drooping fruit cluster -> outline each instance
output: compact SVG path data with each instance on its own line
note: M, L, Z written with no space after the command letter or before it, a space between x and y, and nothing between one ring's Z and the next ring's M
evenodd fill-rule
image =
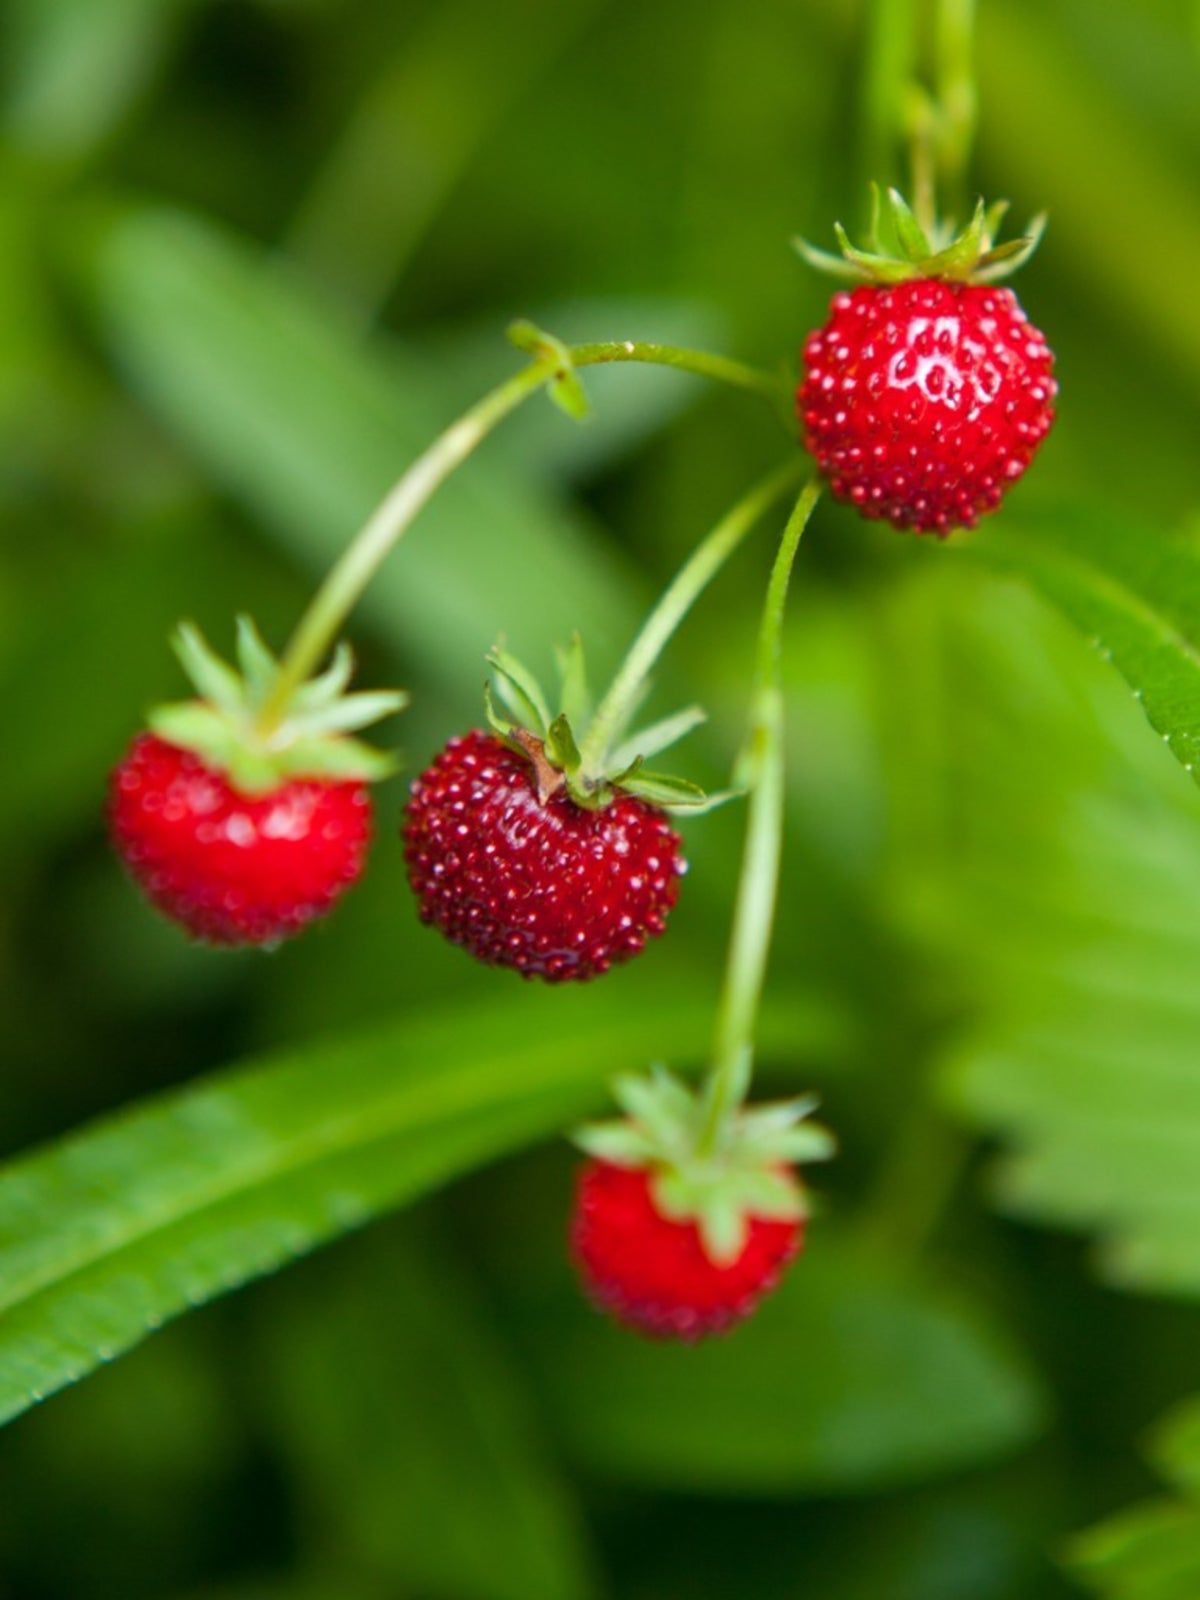
M649 1077L623 1077L612 1089L626 1115L623 1120L586 1126L575 1138L589 1156L580 1173L570 1231L572 1253L591 1299L616 1319L651 1336L691 1341L726 1329L746 1317L775 1286L804 1243L807 1210L797 1163L828 1158L834 1152L831 1135L808 1119L814 1102L806 1100L732 1110L713 1121L708 1095L697 1096L672 1075L657 1067Z
M855 251L839 229L843 260L804 248L817 265L859 278L861 286L835 296L828 322L805 343L805 374L796 397L806 443L836 497L855 505L866 517L886 519L898 528L943 536L993 510L1028 467L1054 421L1053 357L1043 335L1029 322L1011 290L994 287L994 281L1026 260L1040 233L997 248L991 242L1004 210L978 208L969 228L949 243L929 239L897 193L889 191L887 213L875 219L873 252ZM887 255L878 242L885 221L897 242L897 253Z
M371 835L371 804L367 783L391 769L388 759L345 733L399 708L404 698L393 691L345 695L352 664L348 651L340 650L327 674L301 687L277 716L262 717L280 668L247 620L239 624L240 674L214 655L194 629L182 628L175 645L201 699L159 708L150 717L152 732L140 734L111 776L109 799L110 834L118 855L152 903L196 938L217 945L273 945L325 914L361 874Z
M487 703L492 732L475 731L452 740L413 784L403 832L409 876L421 918L482 961L551 982L588 980L631 958L664 929L685 869L680 839L667 818L670 808L701 810L713 802L691 783L644 770L643 760L697 725L699 713L685 712L584 762L572 727L588 720L578 640L564 666L565 710L552 717L540 688L525 668L503 650L491 653L497 691L510 716L498 711L489 694Z
M592 978L638 953L649 939L662 933L678 893L678 879L685 869L680 839L661 810L630 794L618 794L602 809L584 809L562 788L540 799L534 763L490 734L476 731L452 740L413 785L404 830L406 859L421 918L482 961L554 982Z

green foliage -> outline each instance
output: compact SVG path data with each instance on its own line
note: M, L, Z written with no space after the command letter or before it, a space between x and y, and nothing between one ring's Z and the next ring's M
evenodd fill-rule
M976 548L983 559L1004 563L1027 578L1061 609L1127 680L1149 721L1187 771L1200 783L1200 549L1189 543L1168 541L1123 515L1062 505L1034 516L1018 514L1004 519Z
M10 1159L0 1182L0 1393L8 1410L86 1370L88 1382L0 1432L0 1587L23 1600L506 1600L509 1595L862 1600L1066 1600L1082 1583L1113 1600L1195 1591L1196 1450L1178 1421L1155 1447L1167 1491L1085 1539L1066 1579L1051 1560L1081 1523L1139 1498L1131 1436L1196 1382L1200 805L1178 762L1195 764L1197 613L1195 419L1200 377L1197 37L1194 0L979 0L980 186L1053 223L1017 292L1058 353L1063 400L1053 436L1001 514L945 549L894 539L827 504L804 541L787 638L788 830L765 1046L780 1096L820 1086L842 1153L821 1175L809 1247L779 1300L723 1345L672 1353L626 1342L578 1301L563 1251L568 1155L528 1149L604 1103L608 1075L703 1054L740 844L741 806L684 825L691 871L663 948L586 994L519 992L417 926L396 841L400 785L381 784L371 873L328 924L267 961L190 947L130 895L100 837L105 774L150 705L178 691L166 637L182 616L221 642L242 610L282 643L318 571L435 432L518 364L502 330L525 317L567 339L657 339L723 351L785 374L830 292L786 250L791 234L824 240L877 181L910 181L890 136L913 71L938 90L931 0L813 0L750 9L736 0L515 0L498 31L492 0L10 0L0 108L0 738L7 758L0 793L0 1122ZM585 373L593 415L577 428L540 400L513 417L417 522L352 625L364 685L407 684L407 770L478 714L483 651L503 631L541 673L577 627L596 650L594 687L701 531L771 464L783 439L765 406L674 372L613 366ZM711 713L687 752L706 789L724 782L741 737L764 552L742 551L673 643L651 720L696 697ZM223 1290L408 1201L412 1210L237 1297ZM191 1298L213 1304L108 1364Z
M1152 1460L1175 1495L1143 1502L1109 1519L1076 1540L1068 1560L1071 1569L1090 1591L1106 1600L1191 1600L1200 1588L1200 1404L1193 1402L1174 1413L1157 1432L1152 1444Z
M556 1131L597 1104L613 1066L660 1050L693 1061L705 1046L706 1022L684 995L658 997L638 1012L613 1013L599 990L559 999L559 1028L551 1028L545 996L536 1011L528 994L467 1011L455 1006L357 1037L310 1046L135 1109L13 1164L0 1177L0 1417L5 1420L125 1350L169 1318L256 1277L499 1154ZM789 1039L803 1036L804 1011L790 1017Z

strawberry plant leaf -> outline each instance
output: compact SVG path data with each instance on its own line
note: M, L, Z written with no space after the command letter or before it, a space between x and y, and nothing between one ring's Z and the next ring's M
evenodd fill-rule
M1182 542L1174 542L1105 511L1067 508L1007 515L970 545L973 555L1020 573L1067 616L1126 679L1149 721L1187 771L1200 783L1200 551Z
M1200 1026L1200 799L1158 742L1147 742L1141 714L1114 674L1082 648L1076 631L1017 587L939 561L897 597L896 620L908 635L888 634L880 659L893 811L909 838L884 890L911 931L939 962L956 966L967 1004L963 1027L946 1049L943 1091L956 1114L1002 1142L1006 1152L991 1170L990 1187L1004 1210L1092 1234L1099 1239L1098 1268L1107 1280L1129 1288L1194 1296L1200 1293L1195 1217L1200 1213L1200 1090L1194 1069ZM922 665L903 646L919 636ZM1030 751L1045 752L1032 779Z
M0 1169L0 1421L11 1417L128 1348L168 1319L252 1279L492 1158L555 1132L604 1102L603 1083L615 1064L666 1051L677 1061L702 1057L709 1023L689 984L615 1011L608 993L506 998L471 1011L460 1002L386 1027L270 1058L134 1107ZM792 1003L767 1021L767 1038L791 1051L829 1036L822 1018Z

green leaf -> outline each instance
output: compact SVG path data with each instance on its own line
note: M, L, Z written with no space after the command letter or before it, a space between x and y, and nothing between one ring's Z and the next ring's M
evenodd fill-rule
M1200 552L1108 512L1063 507L1051 510L1008 514L970 546L972 555L1020 573L1069 617L1088 639L1123 675L1151 724L1191 776L1200 783Z
M1042 1424L1041 1396L1032 1376L978 1310L940 1286L894 1272L879 1258L837 1241L819 1226L780 1289L743 1328L685 1353L630 1338L626 1332L564 1303L560 1317L543 1317L536 1353L565 1442L588 1469L643 1488L763 1495L878 1490L992 1459L1028 1441Z
M1193 1401L1171 1416L1156 1437L1152 1453L1163 1475L1179 1493L1177 1498L1161 1497L1134 1505L1075 1539L1067 1554L1067 1564L1073 1575L1092 1592L1109 1600L1192 1600L1200 1590L1200 1402Z
M666 1051L678 1060L698 1059L707 1045L708 1020L688 984L615 1009L608 989L561 996L514 994L474 1009L455 1003L377 1030L286 1053L133 1108L0 1169L0 1419L7 1419L128 1348L172 1317L266 1272L508 1150L553 1134L603 1102L603 1083L615 1064ZM794 1051L823 1033L823 1023L800 1005L766 1018L766 1035Z
M963 993L963 1029L945 1048L944 1092L957 1114L1000 1143L1005 1153L991 1172L991 1191L1009 1212L1098 1236L1098 1268L1108 1282L1155 1292L1200 1295L1200 1088L1194 1071L1200 1018L1200 799L1156 740L1147 741L1142 716L1117 677L1090 654L1068 623L1009 581L997 584L945 561L924 564L929 592L906 588L897 596L896 620L907 632L884 635L880 669L888 691L879 713L892 741L892 830L905 836L902 855L877 888L929 956ZM1180 669L1174 641L1147 658L1168 675ZM1131 608L1123 599L1103 617L1122 641ZM1134 638L1141 641L1145 618L1134 609ZM1164 563L1186 554L1158 545Z

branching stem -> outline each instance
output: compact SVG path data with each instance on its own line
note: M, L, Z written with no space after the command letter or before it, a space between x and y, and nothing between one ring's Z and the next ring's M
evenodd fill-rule
M514 409L560 374L559 362L552 354L539 357L492 390L445 430L404 473L326 576L300 620L284 654L278 679L261 712L260 728L268 733L285 713L294 691L314 672L333 645L347 617L385 559L440 485ZM718 354L672 346L633 341L582 344L568 350L573 366L583 367L618 362L638 362L678 368L778 401L785 390L784 379Z

